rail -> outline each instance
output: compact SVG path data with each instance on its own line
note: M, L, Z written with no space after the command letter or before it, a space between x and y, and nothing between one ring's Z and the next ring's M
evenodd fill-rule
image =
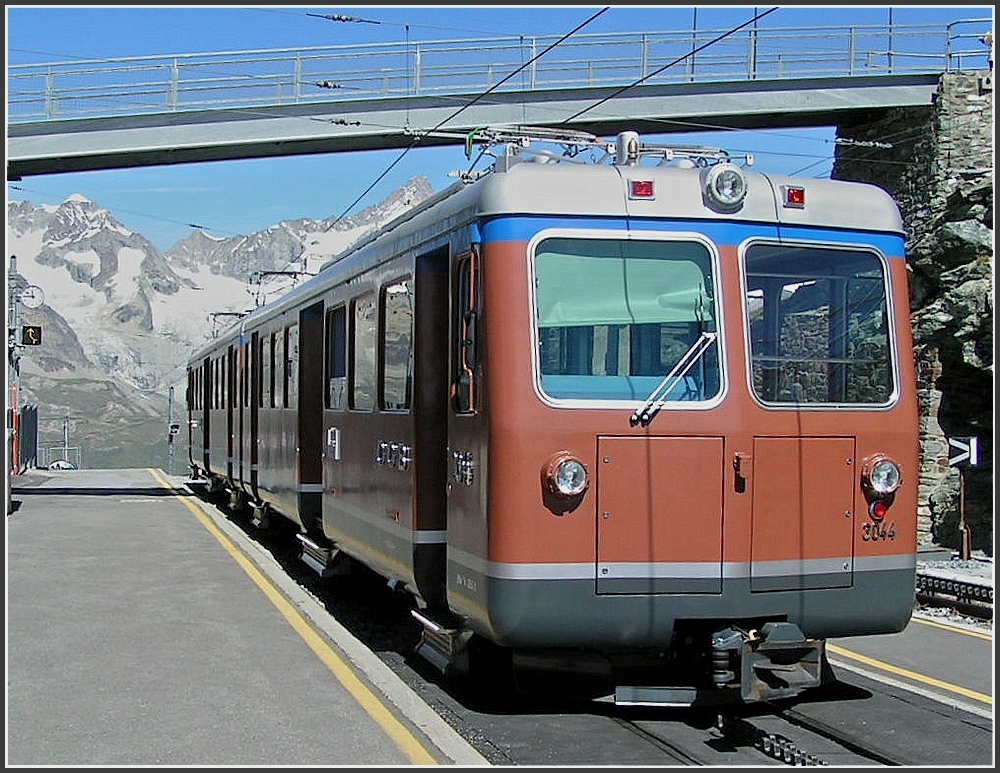
M992 27L992 18L958 20L946 25L864 25L833 27L785 27L745 30L706 46L728 30L699 30L576 35L531 61L558 40L558 36L524 36L200 53L7 65L7 123L307 104L326 102L447 95L477 95L495 87L494 93L540 92L564 89L736 81L921 74L988 69L992 49L980 40ZM496 84L529 62L529 66L501 86Z

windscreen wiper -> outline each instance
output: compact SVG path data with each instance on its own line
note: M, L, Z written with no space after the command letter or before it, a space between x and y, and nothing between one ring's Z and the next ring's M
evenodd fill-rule
M641 407L636 409L630 418L629 423L633 427L640 423L643 427L647 427L666 402L666 397L681 379L685 377L688 372L708 348L717 338L717 332L703 332L700 336L684 354L670 371L651 393Z

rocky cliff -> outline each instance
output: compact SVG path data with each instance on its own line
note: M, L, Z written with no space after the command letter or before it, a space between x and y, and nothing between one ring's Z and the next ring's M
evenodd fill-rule
M840 128L834 177L876 183L891 193L899 204L907 234L907 251L910 274L910 301L921 408L921 472L918 517L922 543L961 548L959 524L964 512L973 548L993 554L993 221L994 201L992 72L944 74L931 107L874 112ZM949 438L977 437L980 447L979 462L975 467L949 468Z

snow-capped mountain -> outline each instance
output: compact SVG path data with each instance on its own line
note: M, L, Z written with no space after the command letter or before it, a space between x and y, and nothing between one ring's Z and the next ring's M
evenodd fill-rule
M321 265L369 231L375 224L388 220L433 193L425 178L415 179L375 207L334 224L335 219L286 221L251 235L217 239L197 230L163 254L142 235L129 231L106 210L76 194L58 206L33 207L29 202L10 202L8 209L8 245L17 259L17 272L26 282L42 288L49 309L63 319L76 336L86 358L95 368L148 392L177 381L177 371L191 348L200 345L212 335L211 312L241 312L253 307L258 290L252 280L264 272L316 272ZM280 283L261 281L270 300L288 287L288 274Z
M8 250L17 262L8 279L16 286L34 285L42 289L46 302L36 309L20 307L21 323L43 325L43 345L18 348L22 386L27 398L39 398L40 416L45 409L42 392L68 393L68 379L114 382L118 401L128 398L143 404L142 413L153 403L163 406L170 386L183 400L186 359L192 351L233 320L216 314L246 311L283 293L303 274L315 274L321 265L378 225L388 221L434 193L426 178L415 178L379 204L347 219L285 221L252 235L218 239L197 230L163 253L147 239L120 224L111 213L78 194L57 205L34 206L28 201L8 202ZM58 411L76 413L73 406L60 399Z

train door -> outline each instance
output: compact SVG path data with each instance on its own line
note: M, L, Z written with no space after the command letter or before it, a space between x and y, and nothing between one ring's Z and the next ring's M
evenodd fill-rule
M377 293L377 331L375 337L375 413L371 418L369 435L375 446L375 463L370 470L374 494L364 508L377 519L381 514L389 523L389 530L383 535L379 559L393 576L408 582L412 573L413 539L418 537L416 531L414 440L413 373L413 343L415 282L412 274L403 274L398 262Z
M199 443L200 423L198 419L200 376L200 367L189 367L187 371L187 389L186 393L187 417L188 464L193 478L197 476L198 461L201 451Z
M300 311L296 336L295 327L289 329L289 361L298 361L297 385L290 385L290 398L297 406L297 445L298 503L301 522L307 533L317 537L322 537L322 459L323 447L322 428L323 360L324 338L323 302L320 301ZM293 399L291 392L297 390Z
M259 407L261 403L261 379L262 369L261 356L262 346L259 331L254 331L251 336L250 351L249 390L249 430L245 455L249 462L250 493L255 501L260 501L258 482L259 453L258 449L259 439Z
M323 513L325 532L330 533L328 526L337 525L342 528L342 504L344 500L344 485L346 478L344 472L344 439L346 412L348 403L348 305L341 303L328 308L325 315L325 334L323 388L323 425L325 433L322 457L323 463L324 502Z
M326 316L326 351L324 436L324 501L323 510L324 534L336 543L351 543L354 551L363 552L368 544L381 544L367 533L366 516L377 509L373 496L377 438L373 427L375 402L377 331L377 293L369 286L360 289L341 304L333 304ZM375 553L363 556L366 562L374 564L380 560Z
M200 368L202 376L201 387L201 409L199 413L201 420L201 457L202 469L207 474L210 470L210 446L211 442L210 423L210 411L212 407L211 401L213 385L211 361L211 357L206 357Z
M234 459L235 455L234 440L236 431L234 414L236 409L235 404L235 353L234 348L231 344L227 348L225 356L225 367L223 401L223 405L226 415L226 478L232 486L234 482Z
M489 555L486 514L487 418L483 409L480 357L484 342L481 337L483 308L481 302L480 272L481 263L476 250L457 255L453 265L453 301L451 314L450 353L451 408L448 412L447 449L447 550L485 558ZM457 599L475 595L477 605L487 604L485 584L465 579L466 572L456 572L448 577L449 590Z
M448 471L447 462L449 389L450 385L449 356L449 250L447 246L417 257L415 276L413 346L413 412L414 421L413 484L413 555L414 575L418 590L431 609L447 610L445 588L447 547L447 495Z
M276 378L277 367L276 360L276 344L277 336L273 328L261 335L261 387L257 426L257 436L258 474L257 480L258 494L262 496L261 492L267 492L273 495L275 488L278 444L280 437L278 422Z
M234 445L234 482L240 491L244 488L244 458L243 454L244 442L245 401L246 387L246 354L242 333L235 354L235 380L234 409L233 407L235 432Z

